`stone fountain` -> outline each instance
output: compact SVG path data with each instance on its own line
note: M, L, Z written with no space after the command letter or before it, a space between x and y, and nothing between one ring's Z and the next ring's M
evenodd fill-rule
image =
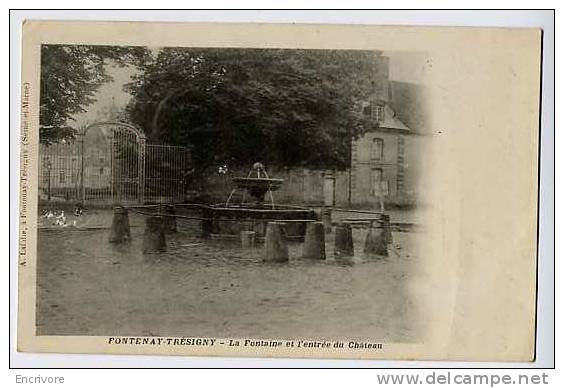
M246 178L240 177L236 177L232 179L235 186L230 195L225 205L229 205L232 197L235 192L239 190L245 190L254 200L254 207L264 207L265 196L268 192L270 199L270 207L275 208L274 200L272 193L280 188L284 180L282 179L270 178L262 164L257 162L253 166ZM244 204L245 196L243 196L242 204Z
M314 210L306 207L275 204L273 193L281 187L285 180L269 177L263 164L255 162L246 177L236 177L231 180L234 186L225 203L214 205L206 211L207 217L212 221L204 222L203 229L204 236L225 236L238 237L242 231L254 231L259 239L265 236L266 223L276 221L284 222L287 235L291 239L303 240L307 223L315 220ZM242 200L236 204L233 200L234 193L242 191ZM251 197L252 201L246 202L247 195Z

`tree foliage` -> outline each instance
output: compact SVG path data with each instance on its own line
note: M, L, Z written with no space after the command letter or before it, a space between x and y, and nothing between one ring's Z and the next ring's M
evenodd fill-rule
M106 67L110 62L119 66L139 65L150 56L148 50L142 47L67 45L41 45L41 52L40 119L40 141L47 144L74 137L76 130L72 128L73 115L84 112L89 105L95 102L95 93L102 84L111 81L111 77L107 74Z
M342 168L348 165L350 138L358 135L367 127L360 103L367 100L375 85L380 53L371 51L254 49L205 49L165 48L160 51L153 61L145 63L137 77L126 88L134 97L127 109L131 121L144 129L151 141L193 146L193 157L196 167L201 170L218 163L245 165L257 161L280 167L306 166L324 168Z

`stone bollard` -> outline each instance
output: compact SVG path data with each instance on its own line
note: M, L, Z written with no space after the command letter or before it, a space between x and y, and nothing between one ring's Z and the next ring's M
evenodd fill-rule
M163 217L157 216L149 216L146 220L146 227L144 232L143 243L143 253L149 253L166 252L166 241L163 224Z
M322 221L323 209L314 209L314 217L315 221Z
M130 224L129 222L128 211L126 208L119 206L114 208L114 214L111 229L109 240L110 243L122 243L131 241Z
M174 205L161 205L159 211L159 212L168 216L163 216L163 227L165 233L173 233L177 232L177 224L175 214L175 210Z
M202 230L201 231L201 237L205 239L206 239L210 238L212 233L213 227L213 210L208 208L204 208L202 212L202 217L203 219L201 223Z
M269 262L286 262L289 260L288 247L286 241L285 225L281 222L268 222L266 229L265 246L265 252L264 261Z
M336 258L343 257L347 257L354 256L354 248L352 234L352 228L350 224L341 223L336 226L335 231L335 241L334 254Z
M387 244L384 229L375 227L371 227L368 231L365 242L365 246L364 250L365 254L370 255L384 256L388 256Z
M311 222L307 224L304 244L302 257L308 259L317 259L322 260L326 259L325 248L325 232L323 222Z
M241 238L242 248L246 249L253 248L254 246L256 233L253 231L241 231Z
M390 244L393 243L393 238L391 230L390 220L390 216L385 214L382 214L380 219L380 223L382 227L384 237L385 241L386 244Z
M322 220L324 224L325 228L325 232L326 234L330 234L332 230L332 212L331 208L327 208L322 210Z

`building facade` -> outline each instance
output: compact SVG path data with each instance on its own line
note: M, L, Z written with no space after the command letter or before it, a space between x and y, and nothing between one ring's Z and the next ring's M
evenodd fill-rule
M393 113L387 105L382 107L380 126L367 132L361 137L353 141L351 147L351 204L376 204L382 201L388 202L394 200L399 201L404 191L405 185L405 170L406 138L409 134L409 129L400 121L391 117Z
M422 155L427 138L428 122L425 112L425 100L424 89L419 85L389 80L388 62L382 63L384 81L379 84L372 97L364 106L364 114L368 116L369 126L363 136L351 141L350 193L349 204L355 205L380 206L384 204L403 206L414 206L417 202L417 194L421 191Z
M89 190L109 190L112 179L110 147L107 139L101 128L95 128L89 131L85 139L84 156L83 161L81 145L79 141L70 141L48 145L41 144L39 152L40 159L39 178L39 191L41 197L50 198L76 198L82 185Z

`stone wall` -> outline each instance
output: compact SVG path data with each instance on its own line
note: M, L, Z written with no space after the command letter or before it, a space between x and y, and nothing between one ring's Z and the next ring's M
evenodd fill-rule
M275 203L285 204L332 205L343 207L350 205L354 207L379 207L379 199L374 190L375 170L381 170L382 190L385 194L383 198L385 204L389 206L414 206L417 202L417 195L424 187L421 176L425 168L423 164L425 151L424 146L429 137L418 135L407 135L390 132L370 132L353 143L352 152L352 174L347 171L318 170L302 168L283 169L267 167L267 172L271 178L282 178L284 182L279 190L273 193ZM229 168L225 175L213 170L207 173L198 190L202 193L202 199L207 202L218 203L225 202L233 189L232 177L247 177L250 167L245 168ZM372 148L375 137L383 141L382 155L379 159L374 158ZM242 202L243 192L234 192L231 202ZM270 201L267 194L266 201Z
M349 175L348 171L339 171L315 170L303 168L279 169L266 167L270 178L277 178L284 179L281 188L273 193L275 203L286 204L295 204L324 205L331 194L327 186L331 184L334 192L336 205L343 206L348 203L348 189ZM232 177L246 177L249 172L249 168L231 168L224 174L209 172L201 184L200 190L205 201L221 203L226 201L234 187L231 181ZM231 202L241 202L243 198L243 191L236 191L232 197ZM268 193L265 199L269 203ZM335 177L334 185L331 177ZM250 200L248 195L245 200Z

